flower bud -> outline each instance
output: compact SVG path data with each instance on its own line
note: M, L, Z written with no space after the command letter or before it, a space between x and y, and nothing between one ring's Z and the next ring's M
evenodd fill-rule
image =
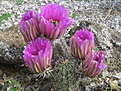
M31 10L27 11L26 13L22 15L22 18L20 24L20 29L22 30L20 30L23 36L25 41L28 42L32 40L34 40L40 35L39 28L38 23L39 25L39 20L38 15L35 11Z
M28 45L29 46L25 46L25 50L22 52L24 53L23 57L25 62L33 72L38 73L40 73L46 70L50 65L51 60L52 56L52 47L49 40L47 38L46 40L41 38L38 38L34 41L30 41Z
M84 73L86 75L93 78L94 77L100 73L105 67L104 66L103 61L105 57L106 52L105 51L101 51L97 52L91 51L85 58L82 62L82 70Z
M78 31L72 36L70 40L70 44L73 56L80 59L84 59L87 54L93 49L94 45L94 38L93 33L84 28L84 29Z

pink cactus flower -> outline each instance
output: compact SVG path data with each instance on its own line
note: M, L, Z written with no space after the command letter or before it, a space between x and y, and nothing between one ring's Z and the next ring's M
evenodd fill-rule
M24 15L23 13L21 21L20 23L20 26L21 32L23 36L25 41L28 42L32 40L34 40L40 35L39 26L38 27L39 21L38 14L34 11L32 10L27 11Z
M51 60L52 56L52 47L49 40L47 38L46 40L41 38L38 38L34 41L30 41L28 46L25 46L25 50L23 51L24 55L23 56L25 62L33 72L38 73L40 73L46 70L50 65Z
M40 32L44 34L47 38L52 39L57 39L63 35L65 31L65 29L71 25L73 24L71 23L75 21L69 17L68 18L69 14L69 11L64 8L66 7L62 6L61 6L55 3L53 4L49 3L45 5L46 6L41 7L40 20L40 25L39 23L40 31Z
M72 36L70 40L70 44L73 56L80 59L84 59L87 54L93 49L94 45L94 38L93 33L84 28L84 29L78 31L73 35L75 36Z
M105 67L104 66L103 61L105 57L106 52L105 51L101 51L97 52L91 51L85 58L82 63L82 70L84 73L86 75L92 78L99 74Z

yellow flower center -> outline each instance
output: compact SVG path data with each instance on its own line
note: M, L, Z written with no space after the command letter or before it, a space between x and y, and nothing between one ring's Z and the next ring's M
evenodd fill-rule
M56 26L58 22L59 21L54 21L53 19L49 19L50 22L54 24L54 26Z

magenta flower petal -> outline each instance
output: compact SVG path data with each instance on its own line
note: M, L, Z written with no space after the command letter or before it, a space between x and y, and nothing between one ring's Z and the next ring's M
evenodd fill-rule
M41 73L42 72L46 70L50 65L51 60L52 56L52 47L49 40L47 38L46 40L41 38L38 38L34 41L30 41L28 46L26 46L24 51L22 52L24 53L23 57L26 64L30 67L33 72Z
M89 76L90 77L94 77L100 73L105 67L104 66L103 61L105 57L105 53L107 53L105 51L101 51L97 52L91 51L85 58L82 63L82 69L85 75Z
M45 5L46 6L41 7L41 11L40 16L43 16L46 20L53 19L55 21L60 21L64 19L64 18L69 16L69 11L67 9L66 10L64 6L61 6L56 3L53 4L49 3Z
M71 25L73 24L71 23L75 21L67 16L69 16L69 11L64 8L66 7L62 6L61 6L55 3L53 4L49 3L45 5L46 6L41 7L40 20L39 26L40 28L40 32L44 34L47 38L52 39L56 39L60 37L64 34L66 28L70 26Z
M94 38L93 33L87 30L87 29L83 29L78 31L74 34L75 35L71 37L70 41L70 45L72 50L72 54L77 58L82 59L84 59L87 54L93 49L94 45Z
M42 33L47 35L45 36L50 36L50 35L53 29L54 31L55 29L55 28L54 24L45 19L41 17L40 24L39 25L41 34Z
M24 14L23 14L21 19L20 26L21 32L26 42L28 42L32 40L34 40L40 35L39 26L39 17L37 13L34 11L30 10L28 11Z

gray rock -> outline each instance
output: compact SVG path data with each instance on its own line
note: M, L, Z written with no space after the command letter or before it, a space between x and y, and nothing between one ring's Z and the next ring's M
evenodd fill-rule
M112 29L103 24L99 23L95 23L91 21L81 21L79 26L75 26L70 33L71 37L74 33L74 32L82 28L87 28L91 30L94 34L95 38L95 48L96 46L99 50L100 51L106 51L106 58L104 62L104 63L106 67L107 71L111 72L115 70L120 71L121 71L121 54L120 56L121 50L121 32L117 31L114 29Z
M113 29L106 27L105 25L96 23L97 24L92 23L89 27L95 35L95 45L99 50L103 50L106 51L106 60L104 61L107 66L108 71L115 71L113 70L121 71L121 54L120 56L121 50L121 45L120 47L121 39L121 32L116 31Z
M22 55L23 47L26 43L24 41L19 29L19 25L14 25L16 26L11 26L11 27L3 31L0 31L0 61L1 63L12 64L19 64L23 63Z

